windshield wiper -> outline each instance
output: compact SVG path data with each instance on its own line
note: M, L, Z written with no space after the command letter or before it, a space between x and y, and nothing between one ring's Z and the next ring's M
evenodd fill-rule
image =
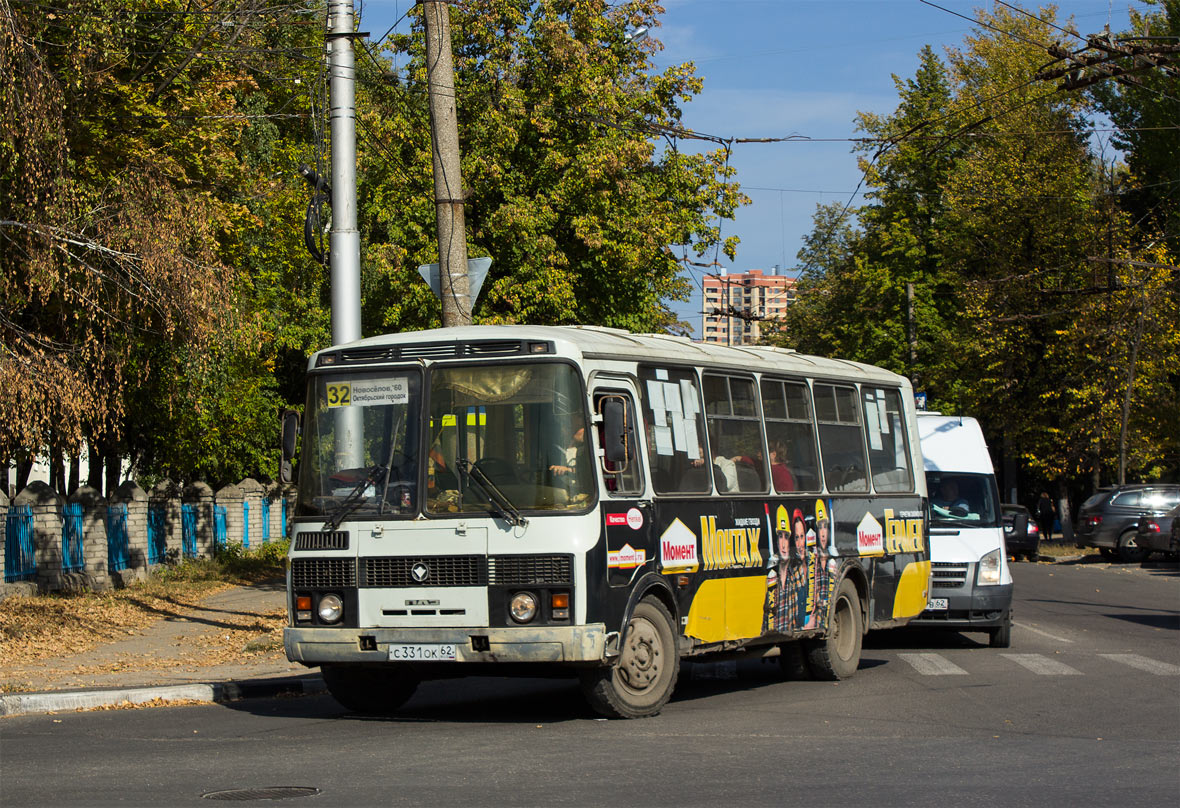
M456 461L456 467L464 480L474 483L491 505L495 507L510 525L518 527L527 527L528 521L477 465L469 463L466 458L458 457Z
M376 485L387 473L387 469L381 465L375 465L370 467L364 479L360 481L337 507L324 523L323 528L324 533L335 531L342 521L344 517L360 506L364 498L363 493L369 486Z

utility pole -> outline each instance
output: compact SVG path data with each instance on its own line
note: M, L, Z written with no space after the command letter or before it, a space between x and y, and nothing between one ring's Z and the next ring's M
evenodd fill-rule
M355 118L354 11L352 0L329 0L327 42L329 81L329 112L331 143L332 211L329 257L332 344L339 345L361 339L360 276L360 241L357 227ZM339 407L334 415L336 467L347 468L361 466L363 458L361 409L357 407Z
M329 80L329 110L331 145L332 225L330 233L329 268L330 275L332 343L337 345L361 339L360 280L360 239L357 227L355 118L354 13L352 0L329 0L327 41Z
M424 0L422 4L425 23L428 93L431 127L434 186L439 247L439 272L443 327L469 326L472 321L472 303L469 284L463 200L449 13L446 0Z

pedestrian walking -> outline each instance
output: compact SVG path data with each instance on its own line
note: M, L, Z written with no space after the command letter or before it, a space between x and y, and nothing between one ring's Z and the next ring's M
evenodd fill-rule
M1055 507L1048 493L1043 491L1036 505L1036 517L1041 533L1041 539L1045 541L1051 541L1052 537L1052 531L1055 519Z

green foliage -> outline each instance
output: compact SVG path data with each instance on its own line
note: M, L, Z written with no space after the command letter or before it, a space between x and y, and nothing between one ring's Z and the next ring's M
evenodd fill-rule
M714 216L729 217L744 199L730 180L723 153L685 154L673 149L657 150L653 134L678 123L681 109L702 87L689 64L651 72L651 51L659 45L652 39L632 43L624 35L629 26L657 26L658 5L650 0L609 5L601 0L547 0L525 3L508 0L478 0L451 7L469 255L490 255L494 262L475 312L478 322L589 323L656 331L675 321L665 302L687 297L688 289L667 246L684 243L701 255L719 241ZM368 66L362 67L365 105L360 128L385 146L362 157L363 229L371 235L366 255L374 279L366 286L366 308L380 313L379 328L394 331L435 325L440 307L417 277L416 265L437 261L423 41L418 30L411 36L394 37L390 51L405 68L405 86L390 87Z
M1000 7L979 13L981 26L942 62L925 48L915 78L897 82L900 104L891 116L860 115L859 127L881 140L862 153L869 203L860 209L821 208L801 253L800 295L775 341L811 352L870 362L907 374L937 409L980 416L1000 453L1018 457L1040 481L1089 475L1094 482L1115 478L1122 444L1130 479L1180 475L1179 320L1175 315L1180 297L1168 224L1177 215L1174 182L1180 140L1172 130L1155 137L1133 130L1158 112L1160 74L1152 76L1148 90L1106 88L1095 93L1121 128L1118 143L1129 150L1126 167L1105 167L1090 145L1084 120L1093 109L1084 95L1057 93L1035 78L1056 31L1052 9L1042 9L1039 20ZM1135 18L1139 35L1175 24L1177 4L1168 0L1167 17ZM1162 183L1147 216L1138 172ZM906 284L912 284L914 317L908 322Z

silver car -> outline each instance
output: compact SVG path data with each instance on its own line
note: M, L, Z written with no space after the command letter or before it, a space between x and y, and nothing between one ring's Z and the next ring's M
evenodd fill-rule
M1075 531L1078 548L1096 547L1105 557L1126 562L1138 562L1144 559L1149 551L1139 545L1137 537L1138 522L1141 516L1162 516L1180 503L1180 484L1146 484L1142 485L1126 485L1100 491L1085 501L1079 510Z

